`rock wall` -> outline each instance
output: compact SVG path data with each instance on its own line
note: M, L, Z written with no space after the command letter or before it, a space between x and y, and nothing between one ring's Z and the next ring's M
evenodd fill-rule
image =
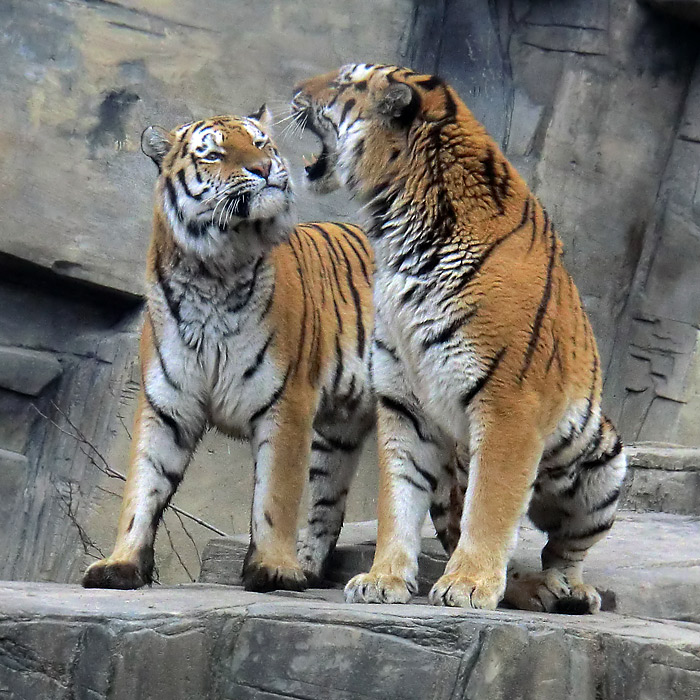
M442 75L453 83L549 208L565 242L567 259L592 318L607 370L605 405L627 439L700 444L700 286L700 29L693 0L559 0L316 0L312 2L197 0L5 0L0 6L0 160L0 515L10 526L0 529L0 578L74 581L90 557L109 550L114 536L121 482L104 474L106 466L125 472L134 395L138 380L136 354L145 249L149 235L154 168L138 149L140 132L151 122L169 127L215 113L248 112L264 101L282 116L293 84L300 78L355 60L397 62ZM247 447L210 434L201 447L175 504L230 535L247 528L252 477ZM212 531L170 511L157 549L162 580L186 580L198 570L198 550ZM375 464L370 447L351 496L349 519L374 518ZM320 199L299 193L301 217L357 220L356 209L343 193ZM300 154L316 146L283 131L279 136L300 181Z

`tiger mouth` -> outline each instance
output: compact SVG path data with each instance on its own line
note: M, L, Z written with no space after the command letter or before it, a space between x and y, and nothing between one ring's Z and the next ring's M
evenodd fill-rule
M327 174L329 167L329 150L325 143L322 143L322 149L321 153L305 166L305 171L307 179L312 182L320 179Z
M321 145L321 152L317 155L312 157L307 163L305 158L305 173L308 181L313 182L321 179L330 174L335 164L335 157L324 137L323 132L313 123L312 118L306 118L305 130L311 132L317 138Z

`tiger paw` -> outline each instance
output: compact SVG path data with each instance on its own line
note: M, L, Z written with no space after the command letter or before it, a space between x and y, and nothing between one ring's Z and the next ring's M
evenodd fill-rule
M563 600L556 606L555 612L570 614L594 614L600 612L602 601L600 595L594 586L587 584L582 583L571 585L571 601L565 604Z
M110 559L103 559L90 565L83 576L82 586L86 588L99 588L129 590L139 588L152 582L152 574L138 565L131 562L110 561Z
M345 587L345 598L347 603L407 603L416 591L416 587L398 576L386 574L365 573L357 575L348 582Z
M529 572L523 573L516 571L510 573L505 595L506 602L519 609L540 612L550 612L564 614L586 614L599 612L601 603L600 596L594 587L582 583L570 585L564 573L555 569L550 569L540 572Z
M474 576L454 572L441 576L433 586L429 594L429 602L434 605L492 610L496 608L502 596L504 585L500 577L495 575L486 577Z
M249 591L264 592L279 590L302 591L308 587L308 581L302 569L298 566L280 565L276 566L255 562L250 562L244 568L242 576L244 588Z

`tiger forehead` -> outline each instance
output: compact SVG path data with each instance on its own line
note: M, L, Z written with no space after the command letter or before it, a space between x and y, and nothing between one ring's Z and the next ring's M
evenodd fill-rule
M187 125L179 130L178 137L187 142L191 150L200 150L207 147L220 147L229 146L235 148L244 148L252 143L254 139L264 136L263 132L255 127L252 123L236 120L217 120L210 123L202 122L195 125Z

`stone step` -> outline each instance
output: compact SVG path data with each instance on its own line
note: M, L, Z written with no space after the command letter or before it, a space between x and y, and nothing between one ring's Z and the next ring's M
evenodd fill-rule
M622 507L630 510L672 513L686 515L700 515L700 449L681 447L659 443L637 443L626 448L629 460L629 468L623 493Z
M616 524L607 539L593 547L586 561L586 578L601 591L604 610L630 615L668 620L700 622L700 518L659 513L638 513L620 511ZM345 525L329 567L328 584L341 586L354 574L368 570L372 562L376 532L376 520L362 523L349 523ZM200 582L240 585L240 574L248 540L247 536L212 539L203 552ZM445 567L445 557L430 525L426 524L421 555L419 561L419 587L424 596ZM522 524L514 561L531 570L538 570L539 554L545 542L545 536L527 523Z
M603 613L596 616L575 617L500 611L486 613L421 605L344 605L340 590L313 591L299 594L255 594L231 587L198 584L131 591L85 590L73 585L0 582L0 697L15 700L130 700L136 698L155 700L396 700L477 698L481 700L685 700L700 697L700 626L689 623L669 623Z

